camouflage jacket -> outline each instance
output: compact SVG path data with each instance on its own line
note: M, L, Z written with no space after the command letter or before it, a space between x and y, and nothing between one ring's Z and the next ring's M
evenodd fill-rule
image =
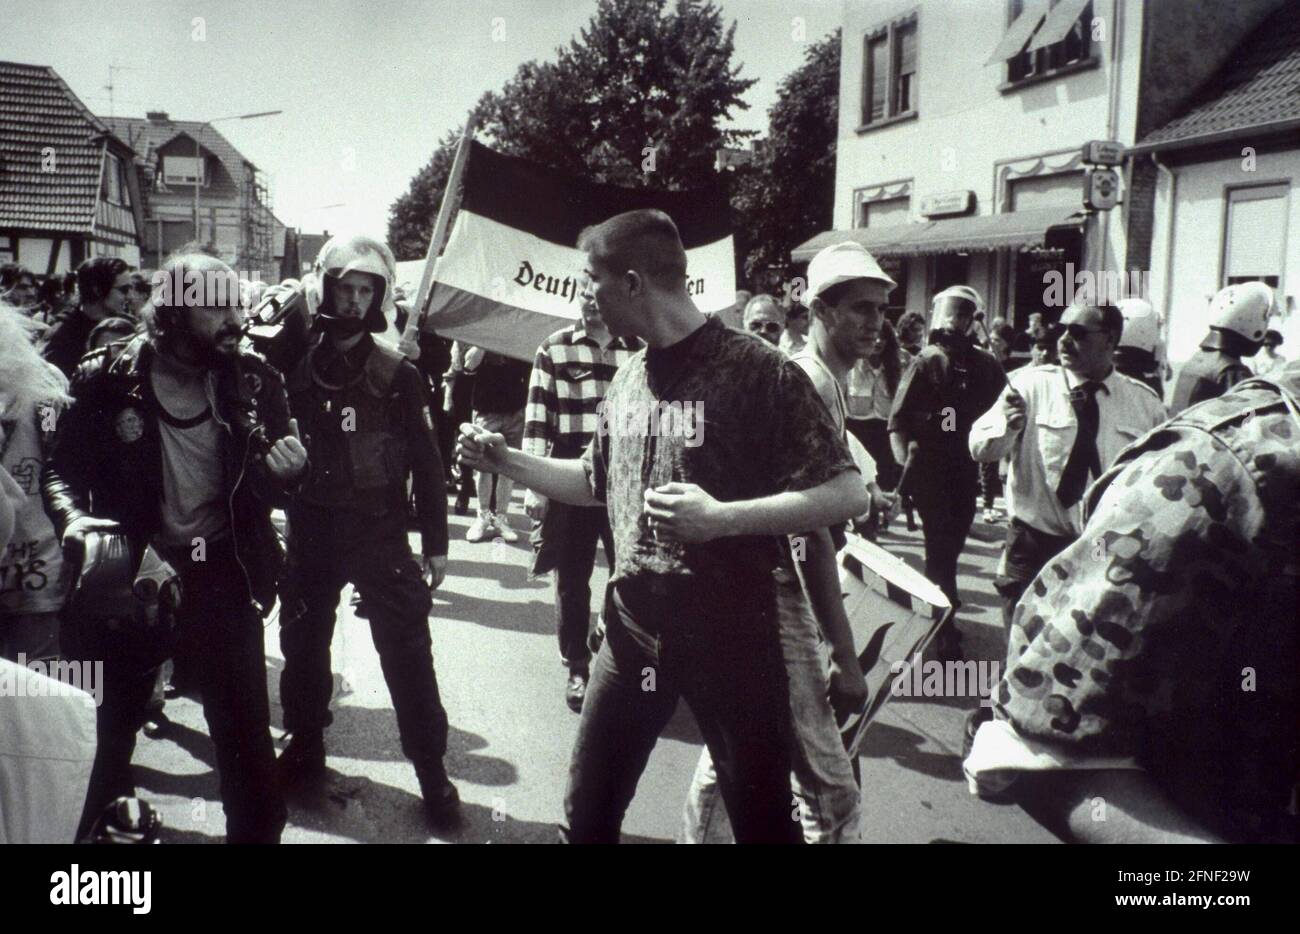
M1089 493L1089 516L1081 537L1042 570L1016 608L1005 676L997 688L995 714L1022 735L1080 757L1133 756L1177 806L1209 828L1234 841L1298 840L1295 797L1300 770L1300 629L1296 609L1296 537L1300 492L1300 364L1292 363L1275 383L1253 379L1172 419L1127 448Z

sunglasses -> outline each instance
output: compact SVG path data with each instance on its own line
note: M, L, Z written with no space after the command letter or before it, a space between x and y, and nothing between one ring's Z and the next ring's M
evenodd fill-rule
M747 325L747 330L753 333L772 333L781 331L781 325L774 322L754 322Z
M1073 324L1064 326L1064 333L1069 335L1073 340L1078 341L1083 340L1087 334L1096 334L1105 333L1104 329L1088 328L1081 325Z
M124 295L130 295L135 287L132 285L124 285L115 288L115 290Z

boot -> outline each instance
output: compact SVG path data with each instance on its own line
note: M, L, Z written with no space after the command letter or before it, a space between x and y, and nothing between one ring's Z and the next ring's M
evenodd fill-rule
M458 792L447 776L441 761L433 765L416 767L417 776L423 799L426 817L431 827L441 830L456 827L460 821L460 801Z
M277 759L276 764L285 788L301 787L319 782L326 774L325 751L322 732L293 733L290 742Z

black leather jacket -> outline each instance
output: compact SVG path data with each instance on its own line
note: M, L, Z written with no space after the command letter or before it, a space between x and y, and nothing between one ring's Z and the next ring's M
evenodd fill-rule
M42 491L47 511L60 537L71 522L87 514L120 522L138 553L162 525L163 466L157 403L148 377L156 350L144 336L89 353L74 371L70 391L74 401L59 420L53 445L42 474ZM267 612L273 607L284 552L270 520L271 509L288 505L289 491L268 471L262 456L271 443L288 434L288 405L281 375L256 356L241 353L230 370L209 375L208 392L215 416L223 429L223 476L237 558L244 569L251 597Z

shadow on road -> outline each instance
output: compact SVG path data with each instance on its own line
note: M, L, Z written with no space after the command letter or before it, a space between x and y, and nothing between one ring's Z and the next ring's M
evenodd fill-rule
M888 758L903 767L931 777L951 781L963 781L960 758L947 753L936 753L923 751L919 748L926 742L925 738L907 730L877 721L871 725L864 736L859 756L869 758Z

